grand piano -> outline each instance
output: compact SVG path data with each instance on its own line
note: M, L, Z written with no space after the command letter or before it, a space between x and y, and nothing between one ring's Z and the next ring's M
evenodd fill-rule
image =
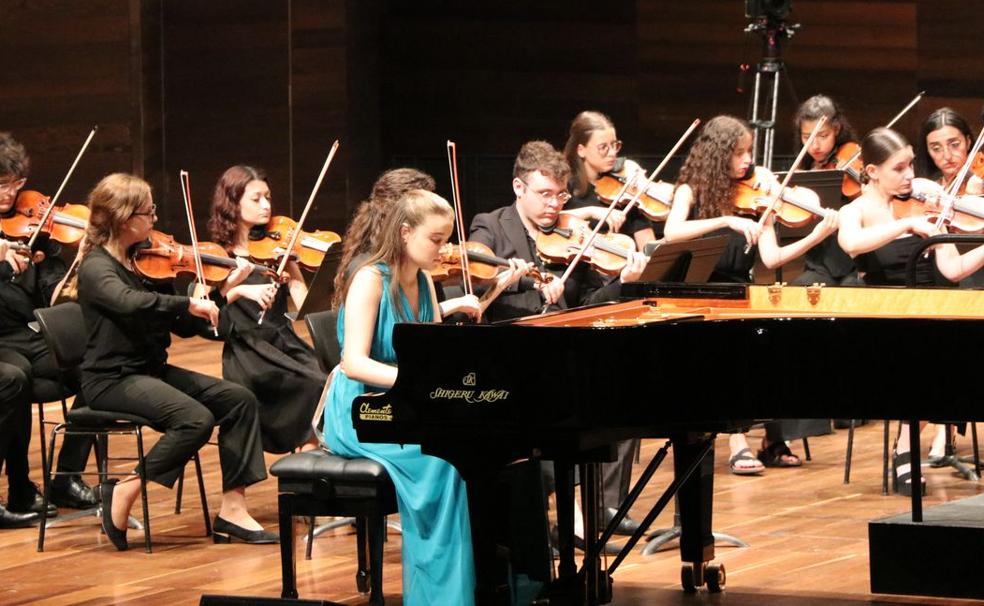
M766 419L803 418L975 419L981 398L970 388L947 382L948 377L978 377L984 337L984 292L940 289L795 287L783 285L675 285L645 283L624 285L620 302L523 319L507 325L398 325L393 333L400 374L389 392L362 396L353 408L353 422L362 441L421 444L424 451L454 463L468 485L478 578L477 601L483 604L507 603L489 522L495 473L509 462L530 457L582 465L582 492L596 490L597 476L588 463L603 459L614 441L630 438L667 438L666 445L643 475L645 481L672 446L675 480L656 504L659 509L677 496L682 532L680 544L683 588L720 590L724 583L724 567L715 563L711 526L714 436ZM610 575L625 553L606 569L600 569L597 554L610 529L599 538L595 514L587 500L588 557L580 572L574 567L570 515L573 488L566 482L558 484L558 518L561 528L560 592L549 603L605 603L611 599ZM918 490L913 493L913 519L922 515Z

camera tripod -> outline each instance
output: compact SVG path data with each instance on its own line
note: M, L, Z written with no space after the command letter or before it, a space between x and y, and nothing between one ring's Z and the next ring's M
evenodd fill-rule
M797 97L784 63L781 58L781 43L783 39L791 38L798 28L800 24L788 24L783 21L774 21L769 18L762 18L748 25L745 30L746 33L757 33L763 36L763 57L756 67L750 117L750 124L753 129L752 161L771 170L773 154L775 129L780 83L783 73L786 73L785 82L795 104Z

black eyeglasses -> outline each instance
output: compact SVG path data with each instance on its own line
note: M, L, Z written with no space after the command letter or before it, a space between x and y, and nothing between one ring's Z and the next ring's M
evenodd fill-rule
M132 213L132 216L154 216L156 213L156 204L152 203L148 212L136 212Z

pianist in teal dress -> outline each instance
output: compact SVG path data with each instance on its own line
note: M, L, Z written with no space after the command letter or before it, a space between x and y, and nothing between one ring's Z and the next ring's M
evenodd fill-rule
M344 356L330 386L324 412L324 444L334 453L344 456L372 458L385 466L395 484L402 527L403 583L404 603L410 606L438 604L474 604L475 577L466 486L453 466L442 459L423 454L418 445L361 443L354 429L351 412L354 398L364 393L389 389L397 379L396 356L392 344L393 326L399 322L439 322L441 311L478 314L481 308L477 298L472 295L438 305L432 281L423 270L433 268L452 230L453 212L448 203L435 194L415 189L399 202L383 225L380 249L344 283L344 303L339 312L338 333Z

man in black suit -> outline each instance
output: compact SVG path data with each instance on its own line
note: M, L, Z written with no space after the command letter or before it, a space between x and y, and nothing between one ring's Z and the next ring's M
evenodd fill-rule
M566 267L546 265L536 251L535 240L538 229L553 227L570 196L566 186L571 170L562 154L545 141L532 141L523 145L514 164L512 185L516 198L514 203L491 212L476 215L471 224L469 240L486 244L500 258L518 258L534 264L544 274L562 275ZM529 278L523 278L498 296L486 310L485 317L491 321L505 320L539 313L547 303L552 310L609 301L618 297L622 283L638 280L648 260L641 253L632 253L620 275L614 278L604 276L583 262L577 266L565 283L555 280L542 287L537 285ZM604 499L606 523L611 519L627 493L631 475L631 466L637 441L629 440L618 444L618 461L604 464ZM638 525L627 517L618 528L619 533L631 534ZM591 209L580 209L574 213L581 218L599 218L580 215Z

